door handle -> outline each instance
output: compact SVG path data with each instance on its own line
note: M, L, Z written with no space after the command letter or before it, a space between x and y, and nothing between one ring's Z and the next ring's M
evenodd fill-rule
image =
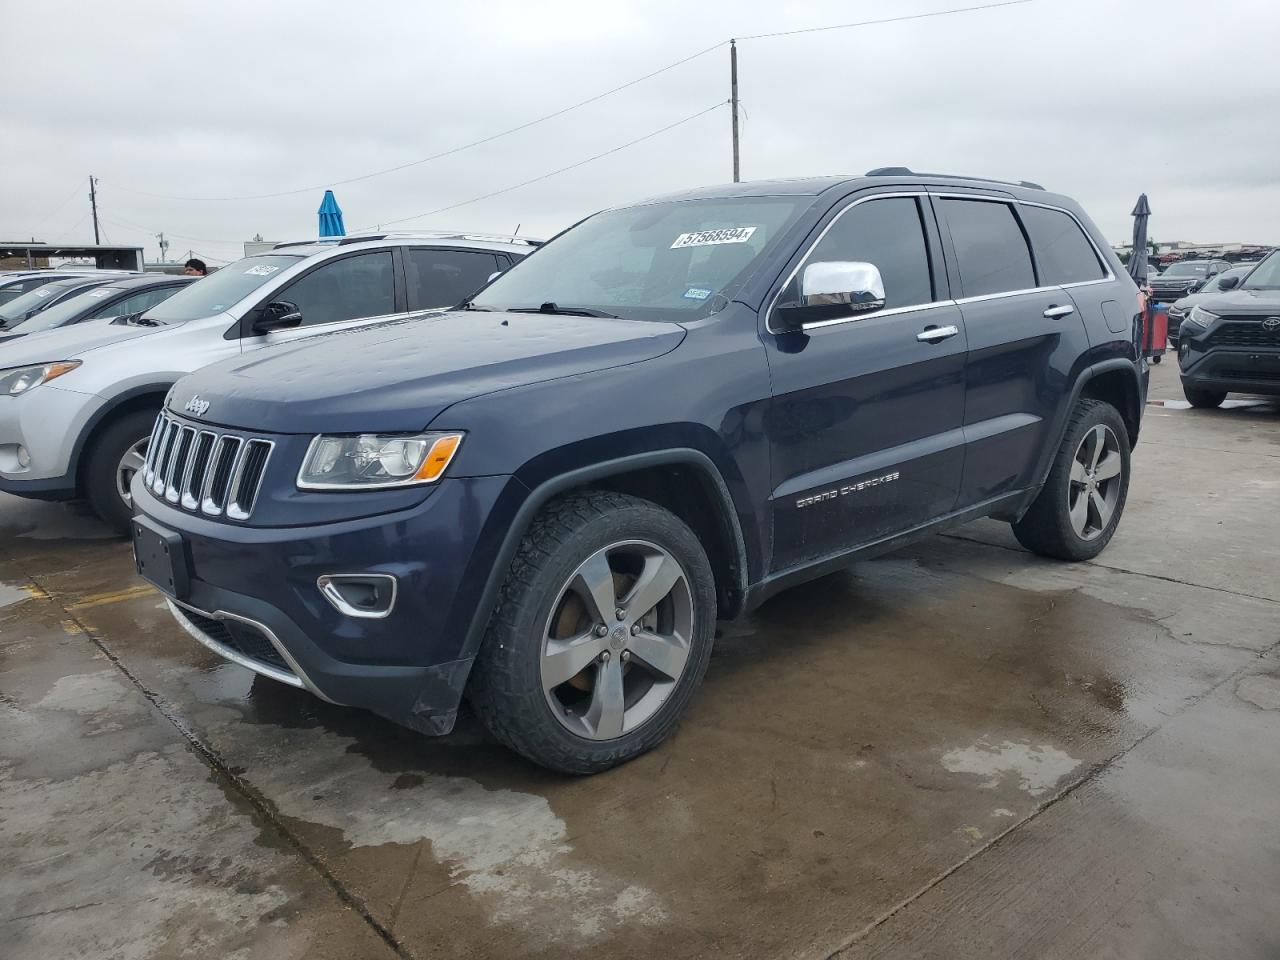
M949 325L945 326L931 326L927 327L916 335L916 339L921 342L932 343L938 342L954 336L959 333L959 328L954 325Z
M1052 305L1043 311L1043 317L1047 319L1059 319L1073 314L1075 310L1074 305Z

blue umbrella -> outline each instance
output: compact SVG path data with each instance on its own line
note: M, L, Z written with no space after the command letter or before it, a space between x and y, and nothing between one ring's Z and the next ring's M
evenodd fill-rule
M319 220L318 237L345 236L345 230L342 211L338 205L332 190L326 190L321 204L318 210Z

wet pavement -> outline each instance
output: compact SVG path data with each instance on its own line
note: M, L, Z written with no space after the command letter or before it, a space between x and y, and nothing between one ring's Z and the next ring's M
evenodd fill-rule
M1061 565L1021 552L1003 524L977 523L782 594L742 623L724 624L704 687L674 737L646 757L603 776L572 780L535 768L490 742L468 716L450 738L426 739L361 712L335 707L217 659L178 629L155 592L132 575L128 544L108 538L82 507L0 499L0 953L9 958L90 957L799 957L1274 957L1280 954L1280 761L1280 405L1250 402L1216 412L1149 406L1125 517L1115 541L1095 563ZM1152 399L1182 399L1168 364L1155 368Z

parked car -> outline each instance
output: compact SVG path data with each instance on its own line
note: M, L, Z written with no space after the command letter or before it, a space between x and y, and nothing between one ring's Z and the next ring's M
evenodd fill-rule
M562 772L597 772L647 751L671 731L707 667L717 618L733 618L785 587L930 532L986 515L1011 522L1021 544L1044 555L1079 561L1099 554L1122 514L1145 394L1146 368L1136 349L1141 295L1076 203L1032 186L919 174L893 167L860 177L731 184L651 200L588 217L452 312L221 363L181 380L170 392L133 490L137 568L169 597L174 614L197 641L263 675L436 735L450 731L464 691L493 735L529 758Z
M1196 292L1211 278L1233 266L1230 262L1223 260L1185 260L1169 264L1158 276L1151 279L1150 284L1155 300L1159 302L1172 303L1184 296Z
M197 278L159 275L155 276L132 276L85 288L62 299L58 302L10 328L0 331L0 344L25 336L93 320L139 314L162 301Z
M1245 264L1232 267L1210 278L1199 291L1181 298L1170 305L1168 312L1168 338L1174 350L1177 350L1179 342L1179 330L1183 319L1193 306L1207 297L1224 289L1222 284L1234 278L1236 284L1254 268L1255 264ZM1228 288L1233 285L1228 283Z
M98 323L49 331L0 348L0 491L38 499L86 497L99 515L122 533L127 533L131 514L130 480L143 461L154 420L170 387L181 376L216 360L325 333L404 318L425 309L453 306L484 284L487 278L536 249L536 241L456 235L420 237L380 234L348 237L336 244L284 244L260 256L248 257L196 281L127 323Z
M85 275L63 278L42 284L0 306L0 334L10 331L44 310L70 297L95 287L121 279L119 274L89 276Z
M1194 408L1218 407L1232 391L1280 397L1280 251L1272 253L1240 280L1226 280L1218 292L1208 296L1193 306L1183 319L1178 354L1184 395Z
M14 271L0 273L0 307L17 298L55 280L81 276L111 276L130 275L123 271L100 272L96 271L47 269L35 271Z

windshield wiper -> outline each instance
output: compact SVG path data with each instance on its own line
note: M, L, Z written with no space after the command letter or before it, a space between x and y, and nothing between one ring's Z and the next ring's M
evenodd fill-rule
M507 308L507 312L526 313L537 313L557 315L566 315L617 319L617 316L600 310L582 307L562 307L553 302L545 302L537 307L517 307Z
M495 312L495 308L484 306L476 306L472 300L466 300L455 309L470 311Z

